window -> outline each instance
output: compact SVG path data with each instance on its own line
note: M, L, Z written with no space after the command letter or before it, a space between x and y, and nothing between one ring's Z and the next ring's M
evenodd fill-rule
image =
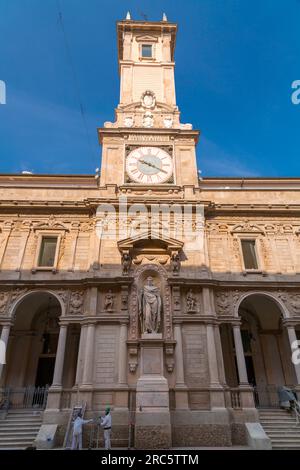
M152 58L152 45L144 44L142 46L142 57L148 58Z
M38 261L38 267L53 267L55 263L56 252L58 237L54 237L47 236L43 237L42 237L39 256Z
M245 269L248 270L256 270L258 269L258 265L255 246L255 240L243 239L245 240L241 240L242 251L243 255Z

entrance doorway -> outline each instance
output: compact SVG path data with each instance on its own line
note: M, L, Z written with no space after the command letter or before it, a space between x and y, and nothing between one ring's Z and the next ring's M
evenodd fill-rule
M53 380L54 369L55 365L55 356L51 356L53 357L40 357L38 363L36 379L35 386L37 387L41 387L50 386Z

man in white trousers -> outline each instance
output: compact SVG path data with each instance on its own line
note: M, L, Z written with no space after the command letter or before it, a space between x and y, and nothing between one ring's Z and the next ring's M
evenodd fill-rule
M106 407L105 412L105 416L101 418L101 425L104 430L104 437L105 449L111 449L111 442L110 440L111 434L112 420L110 411L110 407Z
M82 429L83 425L89 423L93 421L92 419L88 420L84 420L82 417L81 413L79 413L74 422L73 427L72 445L71 448L73 450L79 449L80 451L82 448Z

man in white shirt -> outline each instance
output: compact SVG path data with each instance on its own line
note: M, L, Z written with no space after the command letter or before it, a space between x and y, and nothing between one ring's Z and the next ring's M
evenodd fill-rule
M112 420L110 412L110 407L106 407L105 412L105 416L101 418L101 426L103 427L104 431L104 435L105 449L111 449L111 444L110 440L111 432Z
M81 450L82 448L82 429L83 425L89 423L93 421L92 419L88 420L84 420L82 417L81 413L79 413L74 422L73 427L73 431L72 444L71 449L74 450L78 449Z

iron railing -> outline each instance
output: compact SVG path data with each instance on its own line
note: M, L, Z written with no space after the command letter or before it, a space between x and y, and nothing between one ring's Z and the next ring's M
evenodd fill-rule
M48 386L44 387L35 387L13 388L8 387L1 390L0 405L2 409L45 409L47 401L48 393Z

